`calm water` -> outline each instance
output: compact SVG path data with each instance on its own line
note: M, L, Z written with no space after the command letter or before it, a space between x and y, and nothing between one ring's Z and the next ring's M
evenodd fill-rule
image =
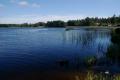
M79 64L80 68L82 65L82 60L87 56L91 56L93 55L97 57L98 58L100 58L104 56L108 46L109 46L111 42L110 41L111 36L110 35L110 30L108 29L81 29L69 30L67 31L63 28L45 28L41 29L25 28L1 28L0 31L0 72L17 72L33 71L37 70L38 71L57 70L64 70L64 68L59 66L58 62L63 60L68 61L69 61L69 66L68 64L67 70L72 70L76 69ZM78 60L79 58L79 62Z

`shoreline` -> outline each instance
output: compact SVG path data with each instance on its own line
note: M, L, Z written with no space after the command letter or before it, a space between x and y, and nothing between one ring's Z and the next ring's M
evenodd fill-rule
M39 28L37 27L42 28L79 28L83 27L87 28L85 27L96 28L107 28L105 27L110 28L115 28L113 27L117 28L116 27L120 28L120 26L60 26L62 27L56 26L43 26L31 27L25 26L23 27L34 28ZM10 26L5 28L14 27L18 27L23 28L19 26ZM4 29L4 26L0 27L1 29L3 27Z

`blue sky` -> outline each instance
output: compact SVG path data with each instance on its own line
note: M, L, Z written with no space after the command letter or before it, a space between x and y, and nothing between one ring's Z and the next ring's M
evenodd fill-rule
M23 23L27 22L29 23L33 23L41 21L43 21L45 22L49 20L62 20L67 21L69 19L81 19L87 17L87 16L92 17L98 16L99 17L106 17L114 15L112 14L120 15L120 0L0 0L0 23Z

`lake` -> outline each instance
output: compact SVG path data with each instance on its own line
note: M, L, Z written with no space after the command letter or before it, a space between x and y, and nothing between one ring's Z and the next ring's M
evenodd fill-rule
M84 62L85 57L94 56L98 59L102 59L101 60L105 58L105 54L107 51L107 49L111 43L111 34L110 36L111 30L109 29L98 29L82 28L67 30L64 28L0 28L0 74L2 75L1 79L4 76L10 76L8 77L15 76L13 77L24 74L25 75L31 73L30 75L34 73L37 74L37 73L48 72L66 72L66 73L70 72L86 70L87 67L85 67ZM19 80L19 79L20 78L16 79Z

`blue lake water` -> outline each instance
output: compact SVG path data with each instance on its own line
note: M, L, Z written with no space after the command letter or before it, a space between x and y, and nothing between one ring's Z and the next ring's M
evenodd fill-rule
M25 72L23 71L38 70L42 71L47 70L54 70L61 69L57 63L59 61L65 60L69 61L69 65L68 69L75 69L77 65L78 62L75 60L79 59L81 61L78 63L82 63L83 58L87 56L95 56L98 58L102 57L104 56L108 46L109 46L111 42L110 40L111 38L109 29L85 29L83 28L71 30L66 30L63 28L41 28L43 29L37 28L0 28L0 71L3 72L7 71L11 72L18 71Z

